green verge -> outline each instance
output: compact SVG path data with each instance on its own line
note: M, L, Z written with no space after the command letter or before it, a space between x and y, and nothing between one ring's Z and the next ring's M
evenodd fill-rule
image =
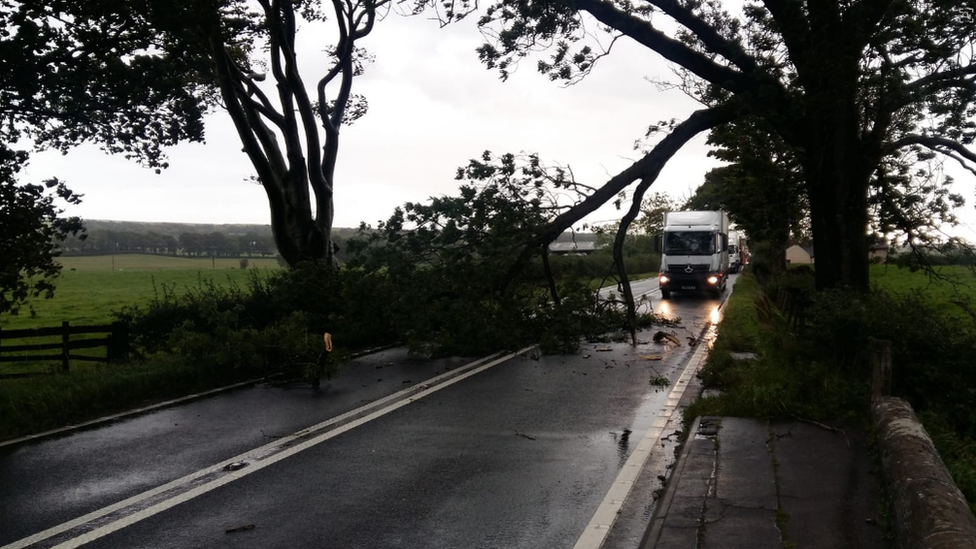
M797 364L792 356L801 345L786 328L785 320L778 316L771 322L762 322L755 302L764 294L754 276L746 270L739 278L726 306L716 342L700 375L706 387L721 388L721 395L700 399L690 406L684 415L689 420L700 415L710 415L746 417L800 417L812 420L844 418L858 415L863 387L822 364ZM755 358L734 359L732 352L755 352Z
M124 366L95 366L71 373L0 381L0 441L6 440L65 426L229 384L245 378L234 379L223 372L209 371L196 365L174 360L159 360Z
M866 422L868 417L866 406L867 381L863 371L826 361L822 351L795 336L780 313L773 308L764 320L761 314L764 291L747 270L739 279L727 303L717 339L700 375L706 387L720 389L722 394L699 399L684 412L685 422L690 423L695 417L705 415L774 418L795 417L814 420L859 419ZM974 301L973 277L962 267L943 267L940 274L953 276L949 281L932 280L923 273L872 265L872 283L874 288L896 299L923 299L930 309L922 318L933 311L944 312L948 325L957 325L960 331L976 330L973 319L958 303L970 304ZM973 423L958 417L960 410L937 406L921 407L916 406L916 411L955 481L976 514L976 443L972 430L960 430L960 424ZM733 360L732 352L753 352L756 358ZM949 361L950 353L960 351L947 348L932 355ZM912 365L903 364L894 375L908 376ZM903 338L900 344L921 348L922 343ZM896 316L887 321L883 318L875 325L894 324ZM969 409L967 417L976 417L976 409ZM920 339L933 340L927 334Z

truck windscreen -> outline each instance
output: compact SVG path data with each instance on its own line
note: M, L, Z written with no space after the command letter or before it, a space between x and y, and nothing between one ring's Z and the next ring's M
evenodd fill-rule
M673 255L711 255L715 253L716 249L716 242L715 233L700 231L666 231L665 236L664 254Z

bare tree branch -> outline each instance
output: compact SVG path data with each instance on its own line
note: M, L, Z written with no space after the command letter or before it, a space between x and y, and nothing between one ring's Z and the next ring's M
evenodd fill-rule
M957 161L961 167L976 176L976 154L958 142L944 138L913 134L909 134L882 147L882 153L886 155L908 146L919 145Z
M653 182L667 162L677 151L698 134L734 120L741 111L730 103L696 111L684 121L642 158L612 178L605 184L583 200L558 216L536 232L535 236L528 240L522 252L512 265L511 272L516 272L536 253L543 249L563 232L575 223L613 199L619 192L638 179L642 179Z
M655 28L650 23L617 8L611 3L601 0L577 0L576 4L578 8L589 13L601 22L619 31L645 46L657 52L665 58L686 68L697 76L733 92L743 92L755 87L754 82L743 73L721 65L677 40L671 38Z
M764 5L776 21L781 35L787 48L791 53L791 59L796 66L806 66L807 60L805 44L809 38L810 29L800 3L793 0L763 0Z
M744 73L751 74L757 71L758 67L755 59L738 44L727 39L719 34L714 27L700 18L685 5L673 0L650 0L652 4L656 6L694 33L710 51L714 52L729 60Z

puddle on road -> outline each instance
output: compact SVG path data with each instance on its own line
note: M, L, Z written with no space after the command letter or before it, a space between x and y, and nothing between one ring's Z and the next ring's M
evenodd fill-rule
M718 335L718 325L722 318L722 310L716 305L709 314L708 321L708 327L700 340L707 345L710 351L713 347Z

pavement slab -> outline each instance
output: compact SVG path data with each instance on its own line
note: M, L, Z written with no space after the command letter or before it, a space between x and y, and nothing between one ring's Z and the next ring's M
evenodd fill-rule
M796 420L771 422L759 419L723 417L704 417L696 420L643 542L641 549L767 549L795 548L800 549L880 549L886 547L879 524L879 481L872 469L863 428L853 423L831 425Z
M775 453L779 470L780 505L788 518L786 526L787 538L799 548L821 549L844 547L885 547L881 530L878 526L880 497L878 487L879 480L871 470L863 429L854 424L823 425L797 421L782 421L771 424L771 430L776 434Z

